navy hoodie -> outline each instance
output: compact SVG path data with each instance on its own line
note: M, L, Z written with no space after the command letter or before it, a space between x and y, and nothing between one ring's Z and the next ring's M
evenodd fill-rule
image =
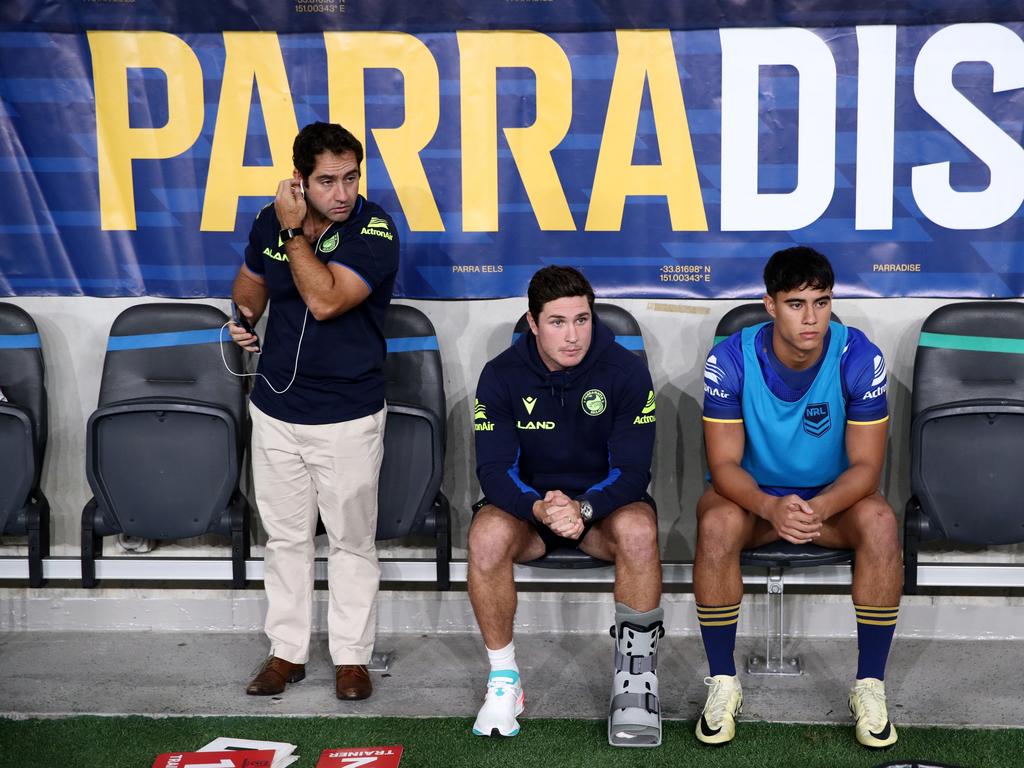
M534 520L531 506L549 490L561 490L574 499L584 497L593 505L595 521L625 505L642 499L649 483L655 431L655 405L651 376L643 359L616 343L613 333L594 317L592 344L582 361L575 367L553 372L540 360L534 335L526 331L508 350L486 364L479 379L474 416L478 481L485 496L494 505L525 520Z

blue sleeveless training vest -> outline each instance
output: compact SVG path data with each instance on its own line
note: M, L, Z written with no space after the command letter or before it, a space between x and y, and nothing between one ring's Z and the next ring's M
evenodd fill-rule
M743 329L741 338L744 366L742 409L745 431L745 449L741 464L761 486L780 486L798 488L821 487L832 483L848 466L845 444L846 413L840 374L840 360L847 338L847 326L830 322L831 339L820 368L808 391L796 402L783 401L768 389L755 347L757 334L765 323Z

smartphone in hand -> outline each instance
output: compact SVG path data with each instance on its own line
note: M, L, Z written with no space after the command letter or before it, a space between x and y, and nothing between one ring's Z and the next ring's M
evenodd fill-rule
M249 321L241 311L236 303L232 301L232 320L244 330L256 337L257 350L259 351L261 347L258 335Z

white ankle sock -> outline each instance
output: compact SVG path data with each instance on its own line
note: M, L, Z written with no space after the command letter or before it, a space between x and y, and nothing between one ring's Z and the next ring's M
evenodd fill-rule
M519 669L516 663L514 642L510 642L506 647L496 650L486 648L492 672L502 670L510 670L518 673Z

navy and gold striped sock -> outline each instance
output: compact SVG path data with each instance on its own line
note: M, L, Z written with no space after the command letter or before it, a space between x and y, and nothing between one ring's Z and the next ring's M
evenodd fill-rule
M723 675L736 676L734 654L740 603L726 606L706 606L697 604L697 613L702 637L709 665L710 676Z
M869 606L854 604L856 615L858 639L858 664L857 679L870 678L884 680L885 670L900 606L890 607Z

